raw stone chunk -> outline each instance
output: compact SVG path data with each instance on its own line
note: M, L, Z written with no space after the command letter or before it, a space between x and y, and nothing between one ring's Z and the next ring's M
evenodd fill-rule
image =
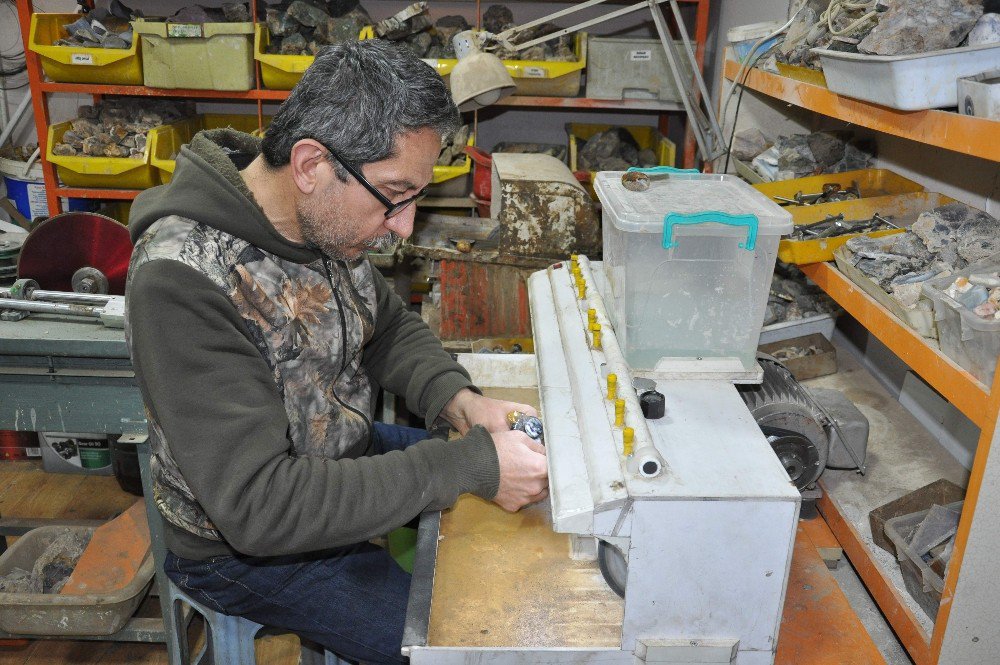
M737 133L734 138L732 153L735 158L748 162L768 148L770 143L760 129L756 128L750 128Z
M513 26L514 22L513 12L505 5L494 4L487 8L482 17L482 26L485 31L497 34Z
M296 0L289 5L287 12L288 15L303 25L314 28L321 24L325 23L331 18L329 14L322 9L302 0Z
M858 45L859 52L888 56L921 53L956 47L965 39L983 13L983 0L897 0L884 12L880 14L878 23Z
M243 3L230 3L222 3L222 11L227 22L249 22L252 20L247 5Z
M285 37L295 33L299 27L299 23L285 12L280 11L272 8L266 8L266 22L271 39Z

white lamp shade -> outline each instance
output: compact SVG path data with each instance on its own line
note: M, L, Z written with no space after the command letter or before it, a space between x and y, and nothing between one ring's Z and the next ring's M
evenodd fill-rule
M491 54L478 51L472 51L458 61L450 74L450 86L453 99L461 112L470 111L492 104L513 93L516 86L500 59Z

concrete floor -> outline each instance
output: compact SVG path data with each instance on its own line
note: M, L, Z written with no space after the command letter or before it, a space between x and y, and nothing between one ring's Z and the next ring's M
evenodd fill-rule
M845 556L841 560L836 570L830 571L886 661L887 665L914 665L862 582Z

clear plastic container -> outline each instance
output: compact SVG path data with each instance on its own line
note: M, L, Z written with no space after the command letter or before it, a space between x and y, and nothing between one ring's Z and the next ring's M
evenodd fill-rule
M993 318L982 318L943 292L954 282L957 277L980 273L996 273L1000 268L1000 253L950 275L929 280L922 285L923 294L932 300L941 351L989 388L992 384L1000 349L1000 321Z
M662 168L644 170L651 176L648 191L631 192L621 184L622 172L599 172L594 188L603 206L604 267L611 296L607 301L616 334L628 361L634 369L655 369L659 359L737 359L745 370L752 372L780 237L792 231L792 215L736 176L687 172Z

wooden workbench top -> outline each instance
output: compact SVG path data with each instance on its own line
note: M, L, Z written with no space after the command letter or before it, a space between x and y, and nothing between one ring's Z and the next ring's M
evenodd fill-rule
M428 646L502 647L617 648L620 644L624 602L606 584L596 562L570 559L569 535L552 532L548 500L511 514L494 504L470 495L463 495L452 509L442 512L428 634ZM535 389L484 389L486 396L538 405L538 394Z

